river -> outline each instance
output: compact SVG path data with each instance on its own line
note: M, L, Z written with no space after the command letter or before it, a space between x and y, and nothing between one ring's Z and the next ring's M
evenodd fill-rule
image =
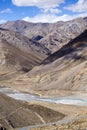
M14 90L12 90L8 88L0 88L0 92L1 92L9 96L10 97L14 98L15 99L29 102L30 101L38 101L47 102L61 104L73 105L80 106L87 106L87 99L84 99L80 97L74 96L73 96L69 97L71 96L59 98L42 98L36 95L25 93ZM30 130L30 128L36 128L44 126L50 126L54 124L61 124L70 122L74 119L73 118L71 119L64 119L57 122L50 123L39 125L29 126L16 129L17 130ZM81 118L85 118L83 117L78 117Z
M8 96L18 100L21 100L29 102L30 101L38 101L47 102L61 104L73 105L82 106L87 106L87 99L84 99L80 97L70 96L72 97L67 96L69 97L55 98L42 98L36 95L25 93L14 90L12 90L8 88L0 88L0 92L4 93L4 94L8 95Z

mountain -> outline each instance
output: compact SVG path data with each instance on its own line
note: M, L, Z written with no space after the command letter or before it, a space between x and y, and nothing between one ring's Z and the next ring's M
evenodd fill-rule
M49 51L50 49L52 53L58 50L64 45L68 43L68 42L72 40L79 35L86 29L87 29L87 18L79 18L74 20L73 20L66 22L65 22L60 25L59 26L57 22L56 26L53 28L53 31L47 35L47 36L40 40L40 43L43 44L48 48L49 48Z
M48 31L49 33L49 29L48 26L49 28L49 23L32 23L20 20L16 20L18 21L8 21L7 23L0 25L2 28L13 30L21 33L26 36L30 38L36 37L37 35L41 35L43 38L46 34L47 36Z
M84 32L74 39L69 42L68 44L63 46L60 50L49 56L42 62L45 64L47 64L56 60L59 58L60 58L67 55L71 53L71 55L73 51L74 51L81 46L81 47L84 47L84 48L82 48L81 52L82 51L84 51L84 49L85 47L84 46L84 43L86 47L87 37L87 30L84 31ZM80 57L76 57L74 58L79 58L80 60Z
M51 51L51 53L53 53L58 50L64 45L68 43L68 42L76 37L82 33L87 27L87 17L83 18L77 18L77 19L66 22L61 21L54 23L32 23L18 20L16 21L8 22L4 24L0 25L0 27L7 29L8 29L12 30L17 31L29 38L34 39L32 40L37 41L42 45L43 45Z
M87 51L87 30L84 31L84 32L74 39L61 48L60 50L51 55L43 61L41 65L34 67L32 70L27 73L19 74L19 73L15 75L9 74L10 75L6 74L0 75L0 80L1 78L0 85L3 86L7 86L24 91L38 94L44 96L65 96L74 94L78 94L79 92L83 92L83 93L87 92Z
M45 60L41 66L33 68L29 73L28 72L27 78L27 80L29 76L29 80L31 84L28 84L29 89L31 89L35 92L41 95L50 96L60 96L60 95L64 96L81 92L87 92L87 30L86 30L76 38L70 42L66 45L64 46L58 51L50 56ZM32 87L31 85L32 83Z
M50 123L49 127L39 127L42 129L58 129L60 126L60 129L65 129L70 128L70 129L78 127L78 123L83 129L87 126L86 115L87 113L86 106L82 106L65 105L57 104L57 99L59 97L65 97L70 96L71 100L72 99L82 96L81 102L86 100L87 96L87 18L81 18L66 22L59 22L51 24L45 23L44 24L40 23L35 24L22 21L8 22L8 28L7 23L2 25L0 29L0 90L2 86L3 87L10 88L15 95L15 90L21 90L19 91L35 94L45 98L47 97L54 99L56 103L48 102L35 101L29 102L19 101L9 97L5 95L0 92L0 128L13 129L17 128L22 129L26 129L24 127L32 125L37 125L42 124L42 126L46 123ZM58 123L64 123L57 126L57 123L52 125L51 122L55 122L65 117L66 118ZM72 108L74 110L69 110ZM24 128L18 128L22 127ZM25 25L26 22L26 27ZM79 104L82 105L84 104ZM29 128L32 129L34 128Z
M39 65L44 58L46 58L49 52L49 50L48 50L43 46L39 44L39 43L32 40L24 36L17 32L13 31L8 31L10 30L0 28L0 69L6 69L4 68L8 69L7 68L11 71L12 70L21 70L25 71L25 72L30 70L33 67Z

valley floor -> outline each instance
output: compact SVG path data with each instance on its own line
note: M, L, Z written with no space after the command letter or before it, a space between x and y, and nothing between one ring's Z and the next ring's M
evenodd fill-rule
M13 124L14 128L15 128L18 130L81 130L86 130L87 126L87 106L70 105L64 104L60 104L49 102L36 101L32 100L28 102L21 101L15 100L6 96L2 94L0 94L1 98L0 97L0 102L1 114L0 119L3 115L10 113L10 115L8 116L6 116L6 120L10 119L12 124ZM85 97L84 95L83 99L87 99L85 94ZM10 129L14 129L13 128L9 128L9 124L8 123L8 128ZM6 108L6 104L8 104L8 108ZM11 93L11 91L8 92ZM3 101L3 105L2 103ZM12 104L12 108L11 106Z

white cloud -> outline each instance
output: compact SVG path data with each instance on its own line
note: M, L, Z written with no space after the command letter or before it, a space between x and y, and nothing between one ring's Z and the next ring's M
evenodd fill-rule
M65 14L61 16L58 16L54 14L39 14L33 17L26 17L22 19L22 20L35 23L41 22L44 23L53 23L59 21L67 21L77 18L82 17L86 17L87 16L87 12L85 13L77 14L73 15L69 15Z
M10 8L6 8L8 9L5 9L1 11L0 10L0 14L8 13L12 13L12 10Z
M49 9L44 9L43 11L44 13L53 14L57 14L62 12L60 9L56 8L51 8Z
M83 12L87 11L87 0L78 0L78 2L67 7L65 7L65 9L70 10L74 12Z
M74 12L78 12L81 14L71 14L73 15L63 14L62 16L58 16L58 13L60 13L63 11L59 9L58 8L60 4L65 2L65 0L12 0L13 4L17 6L35 6L39 8L41 12L41 14L37 14L36 16L32 17L27 16L22 19L29 22L35 22L33 23L42 22L44 23L47 22L51 23L59 21L66 21L71 20L75 18L87 16L87 0L78 0L78 2L74 4L67 6L69 7L64 7L68 10L72 10Z
M55 22L56 16L57 15L47 14L40 14L38 15L37 15L33 17L27 17L23 18L24 21L33 22L35 23L40 22L46 23L47 22Z
M7 22L6 20L2 19L0 19L0 24Z
M54 8L58 6L62 3L64 3L65 0L12 0L13 4L17 6L35 6L39 8Z

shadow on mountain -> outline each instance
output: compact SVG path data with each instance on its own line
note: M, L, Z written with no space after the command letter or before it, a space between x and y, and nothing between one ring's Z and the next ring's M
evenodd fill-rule
M60 58L66 55L66 57L70 55L67 54L69 54L75 51L75 50L79 51L81 48L81 50L85 48L87 46L86 41L87 43L87 30L84 31L84 32L74 39L70 41L67 45L64 45L61 49L50 56L45 59L42 63L43 64L48 64L58 59L59 58ZM73 54L72 58L76 60L84 59L86 57L78 56L77 53L76 53L74 54Z

